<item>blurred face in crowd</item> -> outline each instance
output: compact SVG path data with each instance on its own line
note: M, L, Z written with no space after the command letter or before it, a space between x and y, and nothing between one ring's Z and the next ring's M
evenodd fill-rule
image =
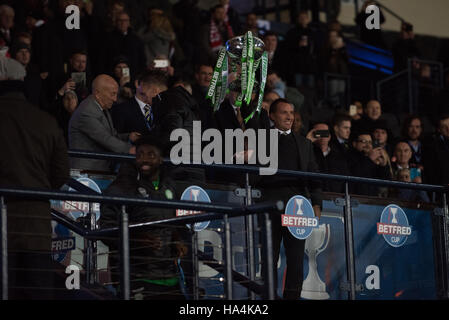
M339 35L337 31L330 31L328 34L329 39L329 43L332 45L333 45L338 42Z
M375 129L373 133L374 139L378 141L381 145L385 145L387 143L388 137L387 131L383 129L377 128L379 129Z
M348 140L350 135L351 129L351 122L349 121L343 121L339 124L341 125L335 125L334 127L334 131L337 137L341 139Z
M267 82L266 84L268 89L274 89L279 81L281 81L281 79L276 73L272 73L267 76Z
M270 105L276 100L280 98L278 94L276 92L272 91L266 93L263 100L269 105Z
M114 69L114 74L117 79L121 79L123 75L123 69L125 68L129 68L127 64L125 63L120 63L116 65Z
M19 36L18 38L17 36L17 41L20 42L24 43L31 47L32 38L27 36Z
M293 124L294 118L294 110L292 105L288 103L281 102L277 104L277 108L275 113L270 113L270 117L273 122L275 123L275 127L283 131L287 131L291 129Z
M198 72L195 75L196 80L201 87L208 87L212 78L213 74L213 68L210 66L205 65L201 65L199 68Z
M367 117L373 120L378 120L380 117L382 113L381 108L381 106L379 102L375 100L371 100L373 101L369 101L366 107L366 113Z
M407 144L409 143L401 142L397 144L395 148L394 155L396 158L399 165L403 166L408 164L412 156L412 152L411 147Z
M302 120L301 115L297 112L295 112L294 115L294 122L292 128L293 131L297 133L299 133L302 127Z
M315 144L316 144L322 149L327 150L331 138L330 134L329 137L323 137L316 139ZM317 131L320 130L329 130L328 124L320 123L314 126L313 129Z
M130 19L128 14L123 12L117 16L116 25L118 30L123 34L127 32L130 26Z
M403 169L399 171L397 177L398 181L405 182L411 182L410 171L407 169Z
M224 21L225 19L225 9L221 7L219 7L215 9L212 16L215 22L220 23Z
M162 159L160 150L156 147L151 145L146 145L144 144L137 147L136 154L136 165L139 171L142 176L153 177L159 170L159 168L162 163Z
M414 141L419 139L422 133L422 127L421 120L419 119L413 119L410 123L409 127L408 128L408 136L410 140Z
M87 61L87 56L83 54L78 53L71 56L70 62L72 70L76 72L84 72L86 71Z
M12 28L14 24L14 20L15 14L14 9L11 8L11 7L4 5L6 6L0 6L0 28L7 29L7 30Z
M22 64L23 66L27 66L30 61L31 55L30 51L27 49L21 49L16 53L15 60L16 60Z
M256 28L257 26L257 18L256 14L252 13L251 13L247 15L246 23L249 28Z
M366 156L372 149L372 140L371 135L367 134L363 134L358 136L357 141L356 139L353 143L353 147L360 152L363 152Z
M264 40L265 46L265 50L269 52L273 52L276 50L277 46L277 37L274 35L267 35Z
M136 94L139 99L145 103L151 106L153 102L153 98L154 98L162 92L168 89L167 88L166 86L162 86L140 82L140 84L136 79L135 83L136 89Z
M105 75L98 75L93 82L92 86L92 90L96 100L100 105L104 109L110 109L114 103L117 99L118 89L118 85L116 81L112 77Z
M63 100L63 105L66 111L70 114L71 114L74 112L78 105L78 100L76 94L72 93L74 94L65 94Z
M298 16L298 22L301 26L306 27L309 23L310 21L308 13L304 12L301 12Z
M440 120L439 125L439 131L444 137L449 138L449 118L445 118L447 119Z

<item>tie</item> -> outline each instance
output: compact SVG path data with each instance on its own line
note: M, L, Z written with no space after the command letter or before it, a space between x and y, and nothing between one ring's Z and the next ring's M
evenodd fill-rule
M241 111L239 107L237 108L236 109L236 116L240 126L243 131L245 131L245 126L243 118L241 114Z
M152 108L149 107L151 106L145 105L144 108L144 116L146 121L147 121L149 131L150 130L152 130L153 126L153 119L154 121L153 115Z

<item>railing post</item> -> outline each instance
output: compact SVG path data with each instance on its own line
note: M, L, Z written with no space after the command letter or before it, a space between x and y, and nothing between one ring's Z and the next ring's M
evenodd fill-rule
M192 261L193 267L192 265L193 277L193 299L195 300L199 300L199 275L200 269L199 271L198 249L198 236L197 232L195 232L194 228L194 224L190 225L192 244Z
M120 216L120 253L120 279L121 295L123 300L130 300L130 263L129 240L129 224L128 215L126 211L126 206L123 204Z
M97 241L89 239L85 241L86 249L86 282L91 285L94 284L97 278L96 275L97 264L96 261L97 245ZM86 220L86 227L90 230L97 230L96 220L96 216L93 210L93 206L90 202L89 207L89 212L88 216Z
M447 198L447 194L443 192L443 211L444 209L443 226L444 245L445 253L445 262L446 266L441 266L443 267L442 269L446 271L446 298L449 298L449 265L449 234L448 230L449 226L449 214Z
M246 232L247 248L248 272L250 281L255 281L255 273L256 275L255 266L254 243L254 230L253 215L247 215L246 218L247 234ZM247 206L252 204L252 189L249 183L249 175L250 174L246 173L246 194L245 203ZM255 300L255 293L252 291L250 291L250 296L251 300Z
M2 300L8 300L8 263L7 240L7 208L6 206L3 195L0 200L1 218L0 216L1 239L1 247L0 245L1 255L1 296Z
M275 292L276 286L274 282L274 261L273 257L272 236L272 227L271 220L268 213L263 213L263 221L262 232L263 236L262 241L263 241L262 248L262 261L264 273L264 281L266 292L265 290L263 299L274 300L275 298Z
M353 234L352 213L350 199L348 182L345 182L345 195L344 218L345 238L346 256L347 278L349 286L349 300L355 300L356 296L356 283L355 266L354 247Z
M225 287L226 299L231 301L233 298L233 290L232 267L232 249L231 245L232 245L231 237L230 224L229 219L227 213L224 216L224 222L225 244L225 279L226 283Z

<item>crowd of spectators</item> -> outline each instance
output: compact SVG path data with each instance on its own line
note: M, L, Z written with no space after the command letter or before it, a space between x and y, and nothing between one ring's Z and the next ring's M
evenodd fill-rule
M269 59L269 70L262 108L269 114L271 104L279 98L287 99L294 106L295 116L293 131L299 132L313 142L319 167L322 172L373 178L435 184L449 184L449 114L433 115L436 130L425 136L423 128L424 123L420 115L410 115L403 123L403 130L399 133L382 112L381 102L366 97L366 103L354 102L351 111L341 103L347 84L339 78L328 82L328 101L337 110L331 122L313 120L305 105L309 102L307 91L316 89L324 72L345 75L349 73L349 60L339 21L330 21L325 29L311 22L309 11L299 11L296 23L282 38L274 32L259 29L255 12L241 17L227 0L221 0L208 11L200 10L194 0L181 0L172 5L165 1L145 1L109 0L86 1L72 0L34 1L28 0L14 1L2 0L0 7L0 51L10 59L15 59L25 68L26 74L21 88L30 103L54 116L60 125L69 148L86 148L97 151L133 152L133 144L138 137L158 126L168 140L169 130L181 127L191 131L192 121L201 120L203 130L213 127L224 128L243 128L239 109L229 103L229 111L214 114L205 96L211 80L217 53L228 40L249 30L264 40ZM398 41L393 48L396 71L405 69L406 58L419 55L410 25L404 24ZM66 7L73 4L80 8L81 18L79 29L66 29ZM389 190L354 184L351 191L364 195L388 196ZM103 161L99 167L89 159L75 164L82 169L115 169ZM378 33L362 32L362 40L380 47L384 45ZM344 183L326 183L325 191L344 192ZM0 85L0 95L11 89L6 80ZM365 16L361 15L356 19L359 24ZM155 109L158 104L165 107Z

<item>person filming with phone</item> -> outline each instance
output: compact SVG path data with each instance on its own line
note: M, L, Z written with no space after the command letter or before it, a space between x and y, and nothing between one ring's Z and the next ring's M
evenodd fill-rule
M313 143L315 156L317 161L320 172L330 174L349 175L349 168L344 154L336 148L330 146L331 136L328 124L324 123L316 123L309 132L306 137L308 139ZM323 184L323 191L338 192L344 192L344 183L337 181L328 181Z

